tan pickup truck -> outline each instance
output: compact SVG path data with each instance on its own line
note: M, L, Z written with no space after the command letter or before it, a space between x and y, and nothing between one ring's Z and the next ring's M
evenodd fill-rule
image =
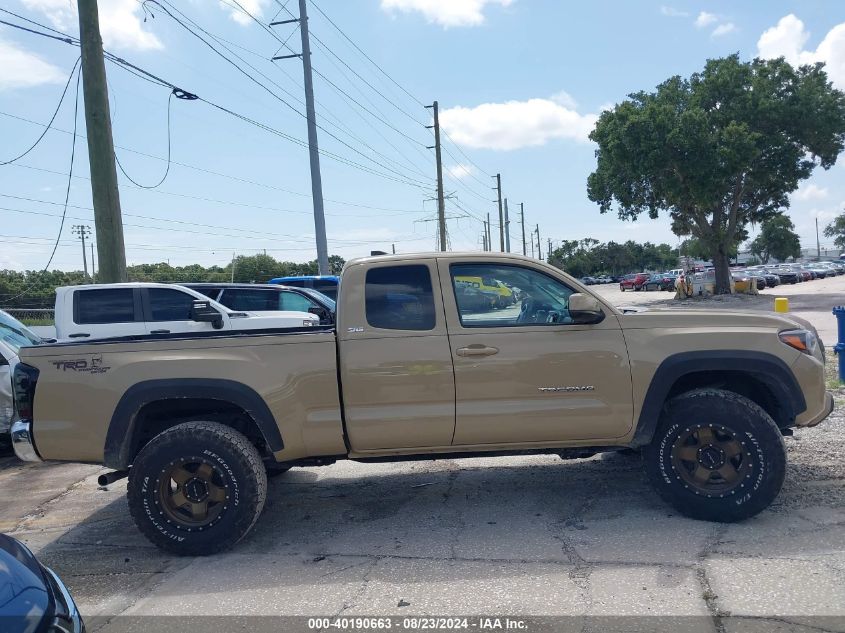
M337 328L233 333L169 334L22 348L13 379L18 417L12 438L20 458L102 463L116 471L102 477L106 483L127 475L129 506L139 528L154 543L177 554L209 554L230 547L248 532L263 508L268 475L299 465L327 465L339 459L375 461L555 452L566 459L626 448L641 449L646 468L659 493L682 513L701 519L735 522L760 512L776 497L784 480L786 455L783 438L792 428L818 425L834 408L823 378L824 351L811 325L773 313L655 310L628 313L611 306L559 270L540 261L512 255L443 253L365 258L347 263L340 288ZM494 279L513 293L513 302L492 301L479 284L462 283L469 278Z

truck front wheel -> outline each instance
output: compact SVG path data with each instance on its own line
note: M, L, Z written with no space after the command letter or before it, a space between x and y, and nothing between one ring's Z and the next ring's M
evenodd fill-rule
M267 479L263 463L257 450L243 434L227 426L213 422L191 421L169 428L152 439L139 453L131 467L128 483L128 501L131 514L142 533L156 546L178 555L208 555L226 550L240 540L252 527L263 509L267 488Z
M653 441L643 452L648 475L661 497L685 515L698 519L725 522L735 522L755 515L770 505L779 493L785 477L786 451L782 435L772 418L759 406L747 398L731 391L707 388L691 391L673 398L664 408Z

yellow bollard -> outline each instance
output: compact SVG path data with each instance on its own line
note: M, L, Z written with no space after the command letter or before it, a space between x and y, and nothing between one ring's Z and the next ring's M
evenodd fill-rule
M789 303L788 298L784 297L776 297L774 300L774 311L780 313L788 313L789 309Z

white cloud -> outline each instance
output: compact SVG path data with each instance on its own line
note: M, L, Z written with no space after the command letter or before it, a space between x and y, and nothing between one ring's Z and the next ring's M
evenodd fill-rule
M719 18L714 14L703 11L700 12L695 21L695 26L701 28L705 28L717 22Z
M824 62L826 71L830 79L837 88L845 89L845 22L836 25L827 33L815 51L803 49L811 35L802 21L792 13L780 19L777 25L766 30L758 40L758 56L765 58L785 57L792 65L811 64L817 62Z
M36 55L18 47L14 44L0 39L0 66L3 70L0 74L0 90L19 88L24 88L51 83L60 83L66 80L67 73Z
M471 165L463 164L457 164L447 167L447 173L453 178L459 180L468 177L474 173L475 169Z
M239 0L240 5L243 7L243 10L236 5L224 0L219 0L220 6L228 11L231 18L240 25L246 26L253 23L252 19L244 10L259 19L263 16L263 10L268 5L270 0Z
M573 97L568 93L564 91L559 91L559 92L551 96L550 100L568 109L573 110L577 110L577 103Z
M161 49L164 45L156 36L143 28L143 11L140 3L133 0L109 0L98 4L101 33L105 48L143 50ZM54 27L60 30L74 33L78 31L78 16L75 3L68 0L21 0L28 9L39 12L47 17Z
M428 22L440 24L445 27L466 26L476 26L482 24L485 20L484 10L488 4L495 4L504 7L508 6L515 0L381 0L381 9L387 12L398 11L406 13L413 12L421 12Z
M801 187L794 195L796 199L805 201L810 200L818 200L826 198L829 192L827 188L823 188L813 184L809 184Z
M673 7L665 5L660 6L660 11L662 15L670 17L689 17L689 13L685 11L677 9Z
M536 98L525 101L510 101L502 103L487 103L470 108L458 106L440 112L440 122L455 142L469 147L502 150L512 150L525 147L542 145L553 139L562 138L584 142L595 125L597 118L595 114L582 114L551 99Z
M726 35L732 32L736 31L736 25L731 22L727 22L719 25L715 28L711 34L712 37L718 37Z

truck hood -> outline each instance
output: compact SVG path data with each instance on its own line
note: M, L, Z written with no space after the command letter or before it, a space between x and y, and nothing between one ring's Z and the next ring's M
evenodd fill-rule
M734 328L738 327L767 328L778 330L793 328L815 329L806 320L787 314L778 314L774 312L712 309L704 310L683 310L667 308L619 308L624 312L619 317L620 325L625 329L662 328L687 328L691 327L714 328Z

